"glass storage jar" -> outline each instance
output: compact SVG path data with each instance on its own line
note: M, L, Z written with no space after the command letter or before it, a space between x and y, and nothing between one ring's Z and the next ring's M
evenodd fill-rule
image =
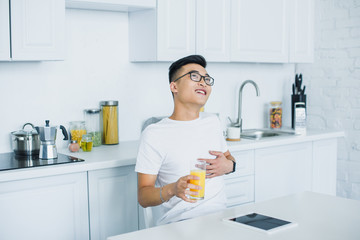
M101 105L102 119L102 126L103 140L103 144L117 144L119 143L118 130L118 101L103 101L99 104Z
M280 101L272 101L274 102L270 102L270 128L274 129L278 129L282 127L282 102Z
M81 147L84 152L90 152L92 150L93 144L93 136L90 134L86 134L82 136L82 138Z
M71 140L71 141L68 147L70 152L78 152L80 148L80 146L77 141L78 140Z
M70 124L70 128L69 126L70 132L71 140L76 140L79 144L81 147L81 143L82 137L85 133L86 135L85 121L71 121Z
M96 147L101 145L102 141L102 136L100 128L100 109L85 109L84 112L85 124L87 132L87 134L88 134L92 135L93 139L93 146Z

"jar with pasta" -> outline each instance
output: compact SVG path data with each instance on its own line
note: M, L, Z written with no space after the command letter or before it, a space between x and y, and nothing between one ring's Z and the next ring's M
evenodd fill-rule
M119 143L118 130L118 101L104 101L100 102L101 107L102 125L103 140L103 144L117 144Z
M273 129L278 129L282 127L282 105L281 107L282 102L280 101L272 101L274 102L270 102L270 127Z
M71 121L70 124L70 128L69 126L71 139L73 141L77 141L81 147L81 144L82 136L86 134L85 121Z

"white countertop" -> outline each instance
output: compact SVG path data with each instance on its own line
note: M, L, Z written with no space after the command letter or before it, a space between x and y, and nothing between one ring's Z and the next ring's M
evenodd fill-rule
M353 200L326 195L317 193L305 192L300 194L288 196L267 201L230 208L218 213L213 214L188 220L138 231L111 237L107 240L136 240L140 239L155 240L165 239L169 240L200 239L212 240L233 239L242 239L261 240L265 239L284 240L338 240L342 239L351 240L360 240L360 234L359 226L360 220L360 201ZM221 219L238 215L244 215L252 212L261 213L261 214L286 220L297 223L297 226L270 234L256 231L240 225L236 225L225 222Z
M321 140L333 138L345 137L344 132L340 131L334 131L308 130L305 135L284 136L272 137L264 138L260 140L253 140L241 138L241 140L237 142L227 142L230 151L236 151L254 149L264 148L278 146L283 146L289 144L301 143L304 142Z
M91 152L84 152L72 153L67 150L69 149L58 149L58 152L64 154L80 158L85 160L84 162L55 165L46 166L3 171L0 172L0 182L9 181L48 176L73 173L108 168L126 166L135 164L138 149L139 141L133 141L129 142L121 142L117 145L103 145L98 147L94 147ZM287 144L291 144L333 138L343 137L345 133L338 131L308 131L307 135L299 136L288 136L268 138L260 140L252 140L242 139L238 142L227 142L230 152L278 146L283 146Z
M135 164L138 148L139 141L132 141L130 142L121 142L117 145L103 145L95 148L90 152L82 152L81 150L77 153L73 153L66 149L58 149L58 152L64 154L83 159L86 161L82 162L77 162L55 165L44 166L2 171L0 173L0 182L18 180L31 178L42 177L57 175L80 172L84 172L94 170L108 168L126 166Z

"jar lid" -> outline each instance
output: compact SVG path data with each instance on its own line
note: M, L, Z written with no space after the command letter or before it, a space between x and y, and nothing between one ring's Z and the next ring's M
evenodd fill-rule
M92 114L99 113L101 110L97 108L92 108L94 109L85 109L84 112L90 114Z
M272 105L280 105L283 103L280 101L273 101L269 103Z
M102 106L118 106L118 101L114 100L110 100L108 101L101 101L100 104Z
M71 121L68 123L73 124L85 124L85 121Z
M71 140L71 144L76 143L78 143L77 140Z
M93 136L90 134L86 134L82 135L82 141L85 142L92 142L93 140Z

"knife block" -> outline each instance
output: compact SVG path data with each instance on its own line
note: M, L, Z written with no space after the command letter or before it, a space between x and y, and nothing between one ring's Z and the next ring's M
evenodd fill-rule
M294 115L295 107L295 103L300 102L304 102L305 104L305 110L306 108L306 95L291 95L291 125L294 130Z

